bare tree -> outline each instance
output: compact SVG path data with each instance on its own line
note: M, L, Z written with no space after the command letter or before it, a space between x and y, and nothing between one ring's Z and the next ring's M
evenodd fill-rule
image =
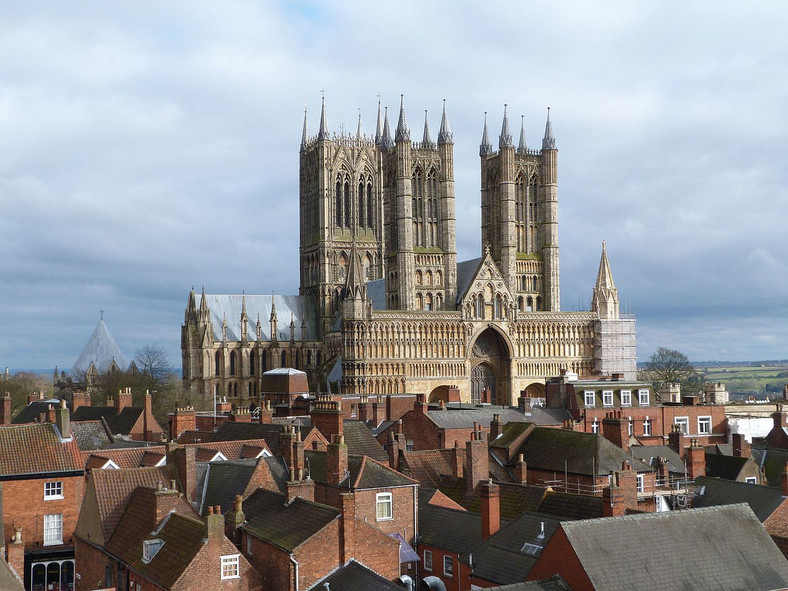
M146 345L137 351L134 360L140 372L144 375L149 376L158 382L162 382L173 373L173 371L166 353L163 347L156 345Z
M667 383L677 383L681 385L682 391L687 394L696 394L702 389L703 381L702 376L691 363L686 355L679 351L663 347L659 347L650 357L646 363L643 373L643 377L654 383L655 388Z

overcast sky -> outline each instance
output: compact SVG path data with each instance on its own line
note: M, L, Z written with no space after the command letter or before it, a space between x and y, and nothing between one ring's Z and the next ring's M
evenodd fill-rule
M378 94L395 115L403 93L413 139L420 139L426 109L435 138L444 97L454 135L459 259L480 255L479 143L486 110L495 144L506 102L516 137L523 114L529 146L540 147L548 105L559 150L559 220L562 310L587 309L604 239L624 311L638 315L638 359L645 360L659 345L679 349L695 360L751 360L785 358L788 329L788 34L788 2L590 2L282 2L189 0L180 2L0 2L0 366L19 368L70 368L98 322L100 311L127 358L144 344L161 344L178 368L180 329L190 286L214 293L298 293L298 151L305 105L312 134L317 130L321 90L325 90L330 130L355 129L360 107L366 133L373 133Z

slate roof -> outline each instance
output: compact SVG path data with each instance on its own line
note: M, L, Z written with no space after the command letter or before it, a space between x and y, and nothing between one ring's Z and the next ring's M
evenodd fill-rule
M38 422L41 414L47 415L49 406L53 406L54 408L58 408L60 404L60 399L35 400L22 408L12 420L12 424L25 424Z
M481 256L470 260L462 261L457 263L457 280L456 284L457 288L457 303L461 303L462 299L474 278L479 267L483 259Z
M323 591L328 588L341 591L402 591L403 587L387 580L365 566L352 559L344 565L336 569L307 589L309 591L316 590Z
M709 476L723 478L729 480L736 480L747 463L750 458L717 454L705 454L706 468L706 474Z
M339 517L340 512L335 508L305 500L296 496L290 503L286 503L286 495L259 488L243 502L243 510L247 520L243 527L252 535L269 542L287 551L293 550Z
M348 469L350 473L351 485L353 490L360 489L383 488L399 486L407 486L418 485L416 481L366 456L358 456L348 455ZM309 450L305 452L305 459L311 479L318 483L326 483L326 468L327 452ZM339 485L347 487L347 478Z
M624 462L633 460L632 456L599 434L595 434L540 427L535 429L528 437L518 451L523 454L526 462L529 467L562 473L566 470L570 473L590 476L595 475L605 475L621 468ZM632 467L639 472L654 470L645 464L635 462Z
M388 455L382 446L375 438L371 431L363 422L346 420L343 423L343 431L345 442L348 448L348 453L355 455L365 455L377 460L384 462L388 462Z
M141 417L144 412L144 407L140 406L132 406L124 407L119 414L114 406L93 407L81 406L71 413L72 421L92 421L99 420L103 418L106 422L110 431L114 435L129 435ZM157 425L153 425L154 430Z
M531 581L515 583L508 585L498 586L489 588L485 591L571 591L569 587L558 574L550 578L538 581Z
M557 517L561 519L568 520L597 518L603 516L603 504L602 497L598 496L577 494L560 491L549 490L546 494L538 509L539 512Z
M71 415L71 421L90 421L99 420L103 418L107 421L111 420L117 413L115 406L80 406L72 412Z
M62 442L55 426L51 423L37 424L32 424L0 426L0 479L9 476L28 475L57 472L70 472L81 473L83 469L82 459L75 437Z
M524 484L506 483L499 482L499 492L501 519L510 520L516 518L525 511L537 511L549 490L544 487ZM439 490L454 501L470 512L481 513L481 494L478 486L471 495L467 495L467 478L455 478L451 476L443 476L440 480Z
M701 492L693 501L693 507L707 507L743 503L747 503L761 522L765 521L783 502L788 501L788 497L784 496L781 489L761 485L738 482L705 476L695 478L695 484Z
M424 504L420 502L418 512L419 544L426 544L461 554L468 552L478 545L482 540L481 514Z
M243 440L264 439L273 455L281 455L280 442L280 437L285 429L285 424L250 423L226 421L219 426L211 441L216 442L239 440Z
M445 475L449 476L453 474L453 456L455 452L451 449L432 449L434 450L410 451L400 450L400 471L418 481L423 486L437 488L440 482L440 476ZM465 450L460 450L461 461L464 471L467 460Z
M71 428L80 450L98 450L112 443L113 440L111 434L107 429L106 423L99 420L92 420L90 421L71 421Z
M683 461L679 455L674 449L667 445L660 445L656 446L646 445L633 445L629 447L631 455L638 459L653 467L656 467L656 462L658 457L663 457L667 460L669 472L677 474L685 474L685 466Z
M526 422L529 418L518 410L506 407L485 406L459 409L449 408L445 410L428 410L425 415L441 428L452 429L472 429L475 421L487 429L495 414L499 414L502 423L517 422Z
M526 512L471 550L474 576L495 583L504 584L522 581L527 577L544 548L559 525L559 520L542 514ZM468 565L470 557L466 555L459 560ZM542 535L542 523L545 527Z
M256 322L259 315L261 322L262 341L271 341L269 320L271 315L272 299L271 295L213 294L204 294L210 312L215 340L222 341L222 324L226 319L227 327L227 341L241 341L241 312L244 298L249 321L246 333L251 341L256 339ZM278 319L279 340L290 341L290 319L292 314L295 327L295 339L313 341L317 339L316 320L317 316L313 300L304 296L292 295L275 295L274 297ZM194 294L197 308L201 306L202 294ZM302 322L306 323L306 335L302 335Z
M612 591L669 590L751 590L783 588L788 580L788 562L747 505L741 504L661 513L646 513L579 521L564 522L560 525L594 588ZM655 548L671 549L655 553Z
M0 556L0 589L7 591L24 591L24 586L12 571L10 567L6 561L4 556Z
M110 542L111 553L120 558L123 562L146 578L167 589L171 588L191 564L197 554L203 548L205 537L205 528L203 522L192 517L188 517L178 512L171 512L166 516L153 535L149 528L134 527L135 514L132 505L124 516L116 534ZM143 561L143 540L159 539L165 542L149 562Z
M279 462L273 458L252 459L214 462L208 464L203 476L198 484L199 490L204 491L199 507L220 505L223 513L229 512L237 495L243 496L256 469L258 462L262 462L270 466ZM283 465L280 470L275 470L277 474L272 474L280 491L285 492L286 472Z

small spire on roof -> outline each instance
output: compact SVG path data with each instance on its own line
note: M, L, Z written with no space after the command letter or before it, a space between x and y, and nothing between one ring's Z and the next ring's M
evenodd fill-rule
M479 155L482 157L492 154L493 150L492 146L490 142L487 124L487 112L484 112L484 122L482 142L481 141Z
M425 110L425 117L423 137L422 143L424 147L434 147L435 144L432 141L430 135L428 123L428 112L429 111Z
M329 133L325 105L325 91L323 90L321 110L320 126L318 136L318 140L329 140Z
M382 134L383 122L381 104L381 96L382 95L378 94L378 99L377 122L375 140L376 145L380 145L382 138Z
M404 108L404 93L401 97L401 103L398 124L396 131L395 138L395 142L406 141L410 141L409 129L408 128Z
M556 143L553 134L552 126L550 118L550 107L548 107L547 120L546 122L545 133L542 144L542 150L556 150Z
M447 115L446 108L446 101L447 100L443 99L443 109L440 129L438 137L438 144L449 144L453 143L453 135L450 128Z
M305 147L308 137L307 118L307 111L306 106L304 112L304 117L302 135L300 150L303 151Z
M360 106L358 109L358 123L357 130L356 139L360 141L363 137L362 128L362 114Z
M509 130L509 126L507 110L507 104L505 104L503 120L501 133L499 139L499 149L513 147L512 138L511 134Z
M527 151L527 145L524 124L524 115L521 115L521 127L519 140L518 151L523 152Z
M387 112L387 106L384 111L384 122L383 135L380 146L384 150L388 150L394 146L394 142L391 137L388 117Z

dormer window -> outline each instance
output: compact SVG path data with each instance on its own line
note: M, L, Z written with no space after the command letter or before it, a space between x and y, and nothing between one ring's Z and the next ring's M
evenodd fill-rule
M143 541L143 554L142 559L145 564L149 563L155 556L164 544L164 541L160 539L154 539L152 540L147 540Z
M586 407L595 407L595 392L591 390L585 390L584 393L584 403Z

